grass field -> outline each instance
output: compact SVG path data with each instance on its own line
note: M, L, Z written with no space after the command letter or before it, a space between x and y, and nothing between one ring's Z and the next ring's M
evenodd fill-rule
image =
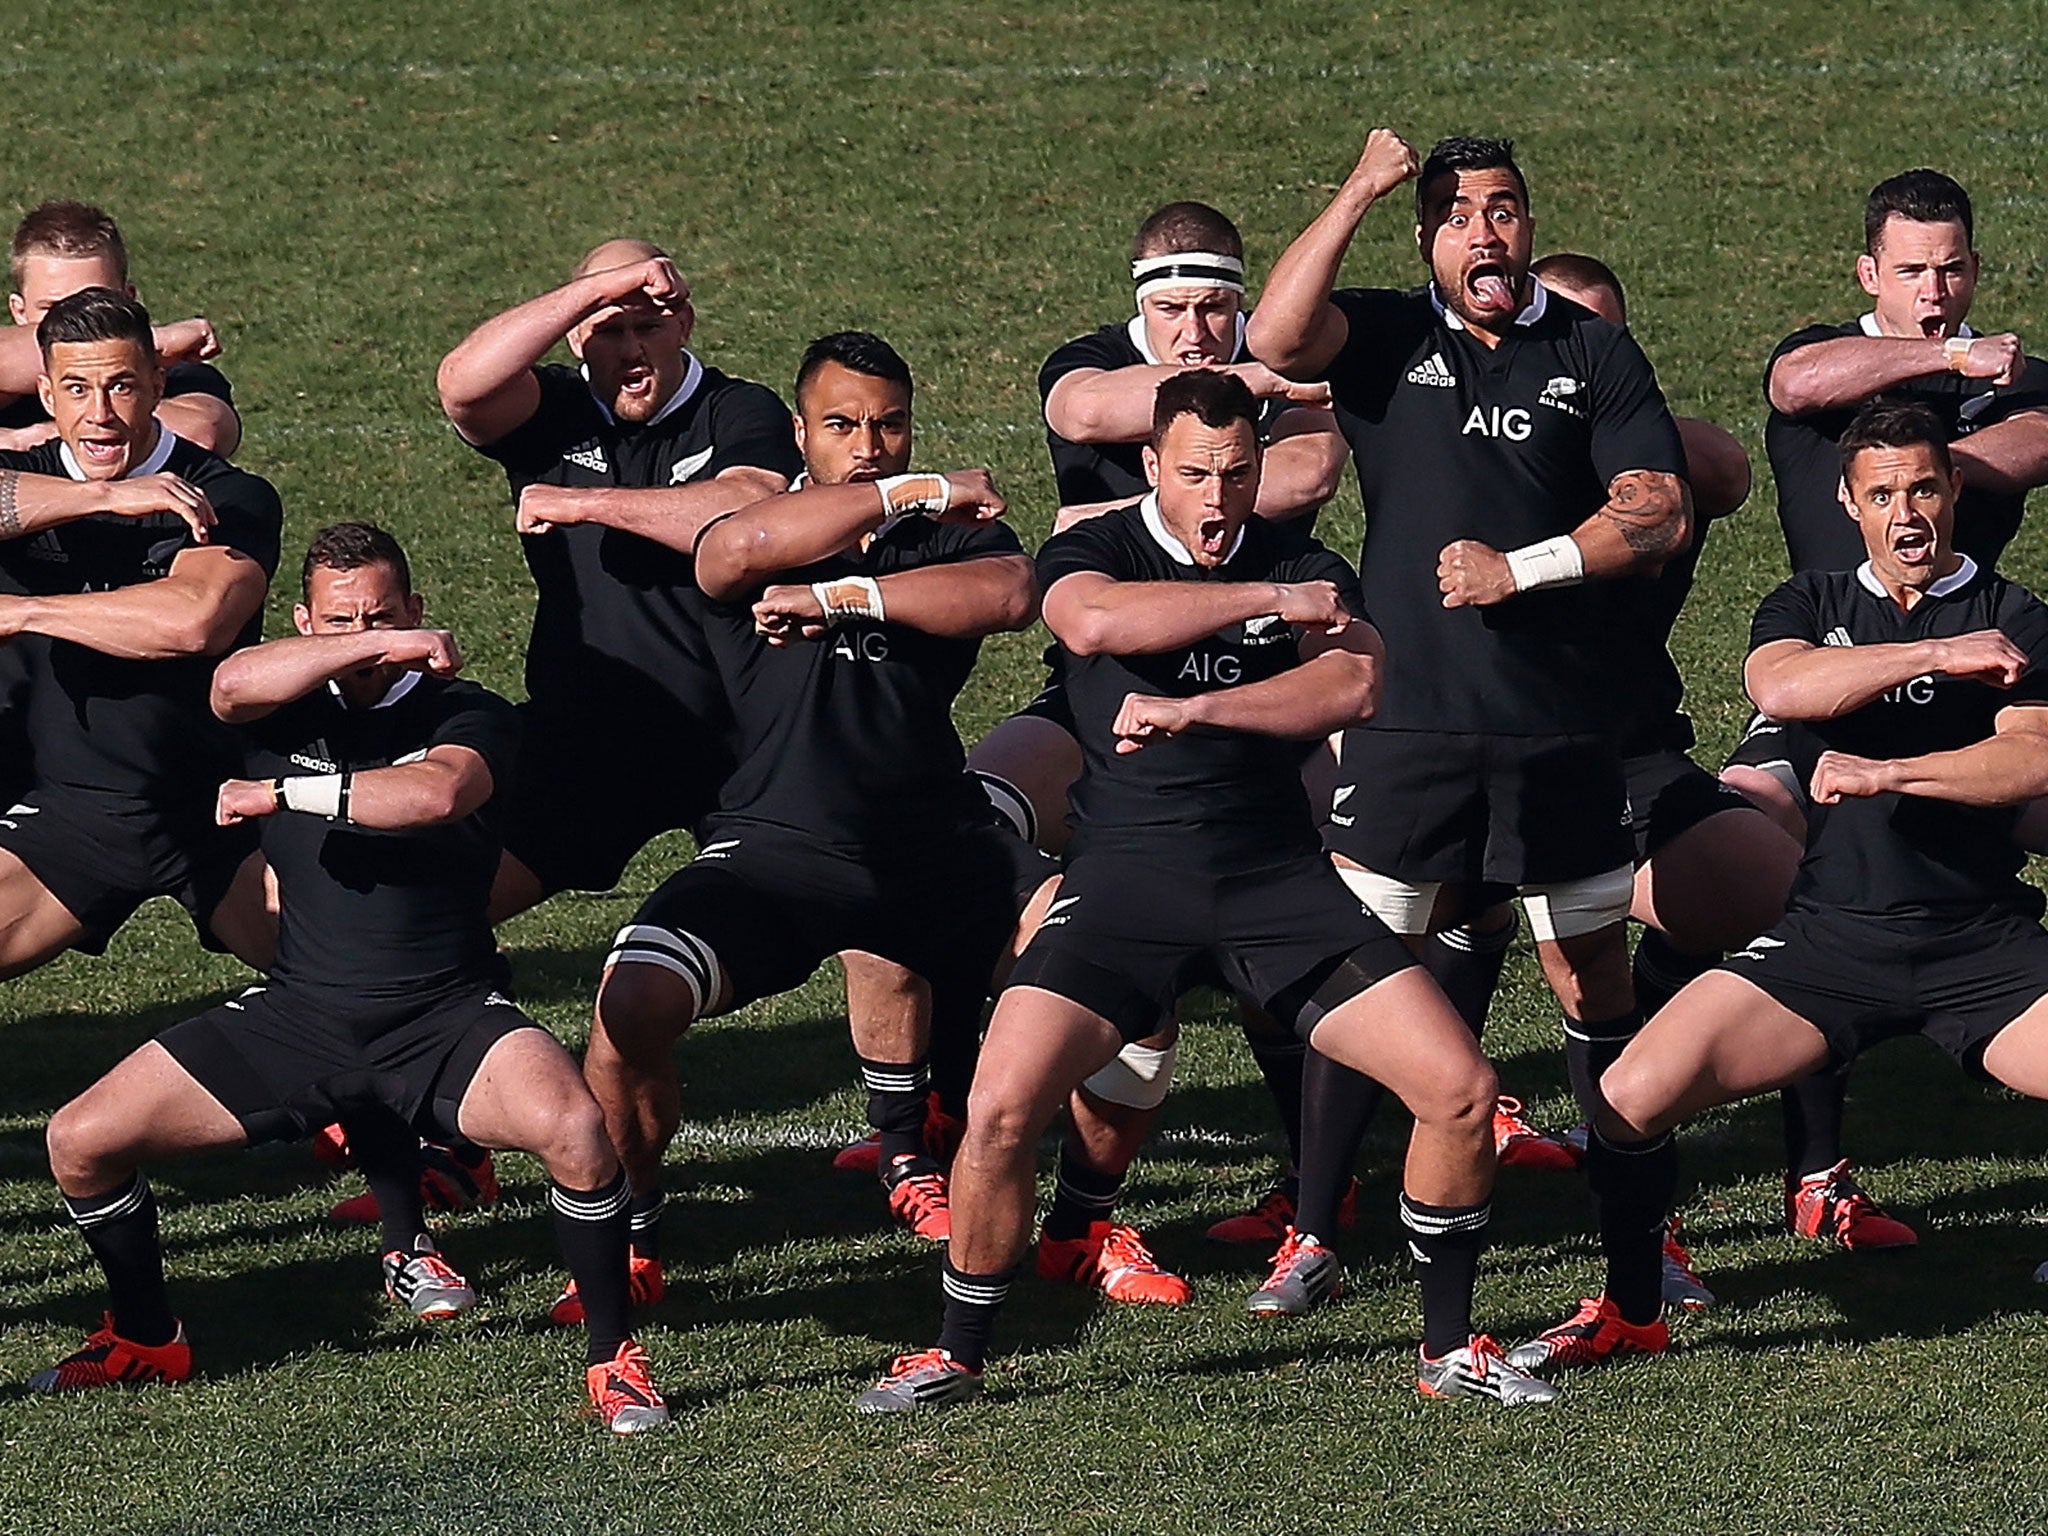
M1126 312L1129 229L1156 202L1195 195L1232 211L1262 271L1350 164L1366 129L1513 132L1534 183L1540 247L1597 251L1629 280L1637 327L1677 408L1728 423L1760 460L1752 508L1718 535L1679 638L1709 759L1740 725L1736 664L1753 604L1782 574L1761 445L1760 364L1786 331L1865 308L1850 274L1865 189L1906 165L1941 165L1974 188L1986 266L1977 323L2048 341L2048 8L2021 0L1789 7L1752 0L1463 6L1196 3L1021 7L1005 18L957 1L748 0L725 7L191 0L156 7L13 0L0 43L0 213L65 194L113 208L159 315L205 312L222 327L249 434L240 459L281 486L291 551L322 521L374 515L407 539L435 614L460 632L478 678L515 695L531 594L498 475L448 433L431 394L437 358L482 316L552 284L595 239L636 232L669 244L695 283L706 357L783 389L806 338L853 324L888 334L918 368L924 464L989 463L1033 537L1052 503L1032 378L1054 344ZM1414 1397L1415 1300L1392 1220L1399 1127L1384 1123L1367 1151L1368 1215L1349 1247L1354 1295L1294 1328L1243 1316L1249 1262L1201 1243L1205 1222L1264 1186L1279 1140L1233 1029L1195 1029L1162 1140L1136 1171L1129 1206L1199 1289L1181 1313L1109 1312L1027 1282L1013 1302L985 1403L934 1422L857 1422L849 1400L896 1348L930 1340L938 1263L824 1156L860 1119L835 978L702 1030L683 1047L690 1121L676 1147L669 1297L643 1335L681 1412L674 1434L616 1444L580 1416L579 1343L535 1326L556 1282L538 1166L510 1158L505 1204L449 1223L446 1246L488 1295L481 1313L430 1333L383 1302L368 1238L323 1224L336 1191L295 1148L159 1170L175 1297L199 1349L202 1377L181 1390L47 1402L0 1384L0 1532L1182 1532L2016 1532L2048 1528L2048 1417L2041 1408L2048 1115L1968 1084L1917 1041L1885 1051L1858 1076L1849 1132L1872 1186L1924 1233L1917 1252L1876 1260L1815 1250L1780 1233L1775 1109L1711 1116L1685 1144L1688 1233L1725 1305L1682 1326L1674 1355L1574 1383L1557 1412L1509 1416ZM0 1383L17 1383L70 1346L97 1314L99 1278L57 1204L39 1139L48 1113L129 1048L240 979L158 902L98 961L70 958L0 992ZM1597 1278L1583 1189L1569 1178L1505 1176L1480 1311L1504 1335L1549 1323ZM650 849L619 893L557 900L505 934L536 1014L579 1043L603 941L684 845ZM1571 1115L1554 1019L1520 953L1493 1033L1506 1079L1553 1125ZM1036 637L990 644L959 719L970 738L1033 691ZM1406 285L1419 274L1404 220L1382 209L1355 247L1349 280ZM2048 545L2028 529L2008 569L2038 585ZM1324 526L1355 554L1357 499L1349 489Z

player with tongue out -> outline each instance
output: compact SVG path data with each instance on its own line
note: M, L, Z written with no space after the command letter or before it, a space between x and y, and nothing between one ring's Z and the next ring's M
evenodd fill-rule
M1529 274L1534 232L1527 184L1506 140L1447 138L1422 161L1396 132L1376 128L1337 194L1274 266L1246 337L1254 355L1285 378L1328 380L1340 428L1351 444L1369 520L1360 569L1366 602L1385 638L1388 664L1382 704L1370 725L1348 731L1327 839L1358 896L1411 944L1468 916L1487 887L1518 889L1562 1013L1572 1082L1590 1113L1599 1076L1640 1026L1625 948L1633 850L1614 714L1622 667L1633 657L1602 583L1650 574L1687 544L1691 517L1681 440L1649 364L1626 330L1549 291ZM1663 1349L1658 1244L1643 1248L1641 1225L1661 1220L1672 1155L1667 1141L1617 1152L1595 1136L1588 1171L1601 1202L1603 1246L1622 1254L1598 1326L1638 1351ZM1334 1232L1352 1137L1319 1107L1348 1100L1323 1085L1341 1067L1311 1055L1305 1094L1301 1187L1292 1252L1298 1255ZM1343 256L1369 208L1413 178L1417 239L1432 280L1418 289L1334 289ZM1289 1310L1290 1278L1278 1264L1254 1310Z

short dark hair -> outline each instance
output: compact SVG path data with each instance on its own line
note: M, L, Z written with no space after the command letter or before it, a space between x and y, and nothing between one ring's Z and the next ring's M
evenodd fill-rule
M302 567L302 596L309 597L311 576L316 569L347 571L374 565L386 565L396 574L406 594L412 593L412 578L408 559L397 540L377 525L359 521L348 521L329 525L317 530L308 547Z
M1171 424L1181 416L1193 414L1203 426L1222 428L1241 421L1256 427L1259 414L1258 401L1239 377L1215 370L1197 369L1179 373L1162 382L1156 390L1150 442L1156 451Z
M1932 447L1943 475L1953 474L1953 463L1949 447L1949 436L1939 417L1927 407L1916 403L1879 398L1862 407L1838 440L1844 481L1856 456L1867 449L1900 448L1924 444Z
M1154 211L1140 224L1132 245L1132 261L1154 256L1192 252L1203 252L1243 259L1244 249L1241 233L1233 222L1214 207L1195 201L1176 201Z
M53 345L122 341L134 341L154 364L157 353L150 314L140 301L114 289L96 286L84 289L53 304L37 327L37 342L46 364Z
M1530 203L1526 179L1514 158L1514 140L1469 136L1451 136L1437 141L1423 162L1416 184L1415 198L1418 223L1426 217L1425 197L1430 186L1444 175L1498 169L1504 169L1512 173L1519 188L1525 211Z
M803 353L795 379L794 393L799 405L807 383L826 364L833 363L857 373L901 384L909 394L914 395L914 381L909 365L893 347L880 337L866 331L848 330L822 336L811 342Z
M1971 201L1966 190L1951 177L1931 169L1921 168L1904 172L1880 182L1868 195L1865 212L1866 252L1874 256L1879 249L1886 224L1894 215L1918 223L1961 222L1967 243L1974 245L1974 225Z
M1553 280L1566 287L1581 290L1604 290L1612 295L1619 310L1626 315L1626 296L1621 280L1607 264L1595 257L1580 253L1563 252L1544 256L1531 265L1531 273L1541 280Z
M14 291L20 292L27 258L38 255L78 258L105 255L114 261L120 283L128 281L128 254L116 222L100 207L74 200L51 200L34 207L16 226L10 248L10 273Z

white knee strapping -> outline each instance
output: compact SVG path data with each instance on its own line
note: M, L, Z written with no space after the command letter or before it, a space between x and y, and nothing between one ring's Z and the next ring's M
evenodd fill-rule
M1633 865L1624 866L1581 880L1520 888L1533 937L1539 942L1575 938L1627 920L1635 890Z
M1394 933L1405 937L1427 934L1442 882L1411 884L1369 870L1337 864L1336 872L1360 902Z
M1020 788L1003 777L981 769L971 769L971 773L978 779L984 792L996 811L1022 840L1037 846L1038 818L1029 798Z
M692 1019L701 1018L720 993L721 966L710 946L694 935L646 924L630 924L620 930L603 966L606 971L626 964L650 964L668 970L682 979L693 996Z
M1083 1086L1098 1099L1130 1108L1144 1110L1157 1108L1166 1098L1174 1071L1178 1050L1177 1043L1163 1048L1151 1048L1136 1044L1126 1044L1114 1060L1085 1080Z

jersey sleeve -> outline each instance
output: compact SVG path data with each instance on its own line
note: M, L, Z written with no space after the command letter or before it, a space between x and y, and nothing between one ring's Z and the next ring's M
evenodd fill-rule
M726 469L743 466L761 469L793 480L804 468L795 444L791 413L775 393L764 385L737 383L719 391L711 403L712 457L696 479L709 479Z
M532 370L540 388L540 400L532 415L509 433L489 443L474 445L482 455L499 463L512 473L536 475L545 472L559 459L564 448L574 445L564 437L565 424L586 424L589 388L577 372L552 364Z
M1764 373L1764 392L1768 403L1771 378L1777 366L1786 356L1804 347L1858 333L1855 327L1846 329L1839 325L1816 324L1802 329L1783 338L1772 351L1766 363Z
M1815 585L1804 575L1792 577L1767 596L1759 607L1751 625L1750 648L1752 652L1769 643L1787 639L1819 644L1823 633Z
M1333 292L1332 301L1348 322L1346 342L1323 375L1337 392L1364 392L1383 382L1387 372L1403 363L1415 339L1412 324L1403 324L1410 296L1378 289L1349 289Z
M504 794L510 783L520 744L523 723L514 707L500 696L480 688L448 689L442 698L442 709L429 737L428 748L449 745L471 749L483 757L492 775L494 797Z
M257 561L268 576L274 576L280 562L283 516L280 498L274 487L266 479L238 469L202 486L218 517L209 545L227 545ZM187 547L201 547L188 542Z
M1604 486L1625 471L1641 470L1685 476L1686 464L1682 441L1650 361L1627 330L1616 327L1611 343L1594 370L1591 381L1591 454L1594 471Z
M232 388L226 376L209 364L194 362L172 364L165 372L164 398L203 394L215 398L232 407L233 403Z
M1024 548L1015 531L1005 521L993 520L988 522L969 524L934 523L922 553L924 564L945 564L990 557L1021 555Z
M235 727L235 733L243 748L244 772L254 777L273 776L289 768L289 754L321 734L319 715L323 705L321 697L328 691L323 683L307 695L285 704L266 715Z
M1276 566L1275 579L1288 584L1325 580L1336 587L1340 602L1354 618L1370 622L1358 575L1349 562L1318 540L1311 537L1303 540L1301 547L1287 556Z
M1998 629L2031 659L2029 669L2010 692L2009 701L2016 703L2048 703L2048 607L2030 593L2016 586L2010 586L1998 620Z
M1041 403L1046 402L1056 384L1068 374L1085 369L1108 371L1133 364L1133 359L1114 346L1111 336L1099 331L1070 341L1054 351L1041 367L1038 382Z
M1096 572L1117 579L1130 579L1135 573L1114 533L1111 516L1088 519L1047 540L1037 555L1037 567L1041 589L1047 591L1063 577L1083 572Z
M0 450L0 470L13 470L27 473L61 477L65 475L58 440L54 437L27 450Z
M2012 385L1992 392L1993 398L1976 422L1976 426L1980 429L2028 412L2048 409L2048 361L2028 356L2021 374ZM1969 414L1970 403L1965 401L1964 413Z

